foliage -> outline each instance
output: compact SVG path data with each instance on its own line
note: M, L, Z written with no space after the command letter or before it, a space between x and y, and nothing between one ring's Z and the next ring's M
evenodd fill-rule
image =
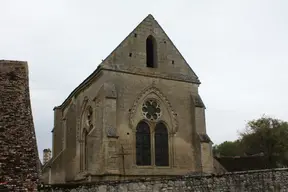
M287 122L269 117L263 116L261 118L254 120L248 122L245 130L242 133L241 131L239 140L233 141L226 141L220 144L213 147L214 154L219 154L222 156L235 156L239 155L244 156L249 155L257 155L261 154L268 158L269 166L272 167L283 167L288 166L288 122Z
M240 145L240 141L238 140L234 141L226 141L218 145L213 146L213 151L214 155L229 156L237 156L241 155L241 149L240 151L241 146Z

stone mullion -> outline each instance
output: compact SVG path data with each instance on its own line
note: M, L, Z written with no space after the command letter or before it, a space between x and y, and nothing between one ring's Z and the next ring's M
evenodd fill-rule
M151 148L151 159L152 157L151 162L151 166L155 166L155 128L156 124L155 123L151 123L150 126L150 132Z

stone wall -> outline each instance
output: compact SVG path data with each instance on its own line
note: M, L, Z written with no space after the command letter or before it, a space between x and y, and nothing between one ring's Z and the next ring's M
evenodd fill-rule
M37 187L39 168L39 160L38 153L31 109L29 89L28 70L28 66L26 62L0 60L0 185L7 187L12 191L35 191Z
M266 170L242 172L228 173L221 175L200 175L177 177L168 179L146 180L122 181L115 182L107 181L100 183L75 184L55 185L40 189L38 191L48 192L52 191L57 192L95 192L130 192L134 191L141 192L151 192L166 191L173 192L196 191L225 192L243 192L248 191L255 192L260 191L283 192L288 191L288 169L276 169L272 170Z

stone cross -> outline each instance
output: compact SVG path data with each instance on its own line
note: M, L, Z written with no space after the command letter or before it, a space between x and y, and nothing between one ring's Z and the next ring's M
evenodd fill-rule
M121 152L116 154L115 153L116 157L115 156L111 158L119 158L120 155L122 158L122 162L123 174L126 175L125 172L125 157L126 155L130 155L132 153L128 153L124 151L124 148L122 144L121 147Z

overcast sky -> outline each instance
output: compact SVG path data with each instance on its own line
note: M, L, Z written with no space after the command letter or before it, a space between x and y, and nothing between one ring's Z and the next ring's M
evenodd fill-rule
M287 89L288 75L288 0L147 0L143 1L127 0L107 0L103 1L89 0L51 0L47 1L31 0L0 0L0 59L21 60L29 61L30 88L33 113L39 151L42 159L42 149L51 147L52 139L51 131L53 127L53 107L61 104L71 91L93 72L103 59L150 13L161 25L201 80L200 93L207 108L206 117L208 134L216 144L224 141L237 139L239 130L243 129L247 121L265 114L288 121L288 93Z

